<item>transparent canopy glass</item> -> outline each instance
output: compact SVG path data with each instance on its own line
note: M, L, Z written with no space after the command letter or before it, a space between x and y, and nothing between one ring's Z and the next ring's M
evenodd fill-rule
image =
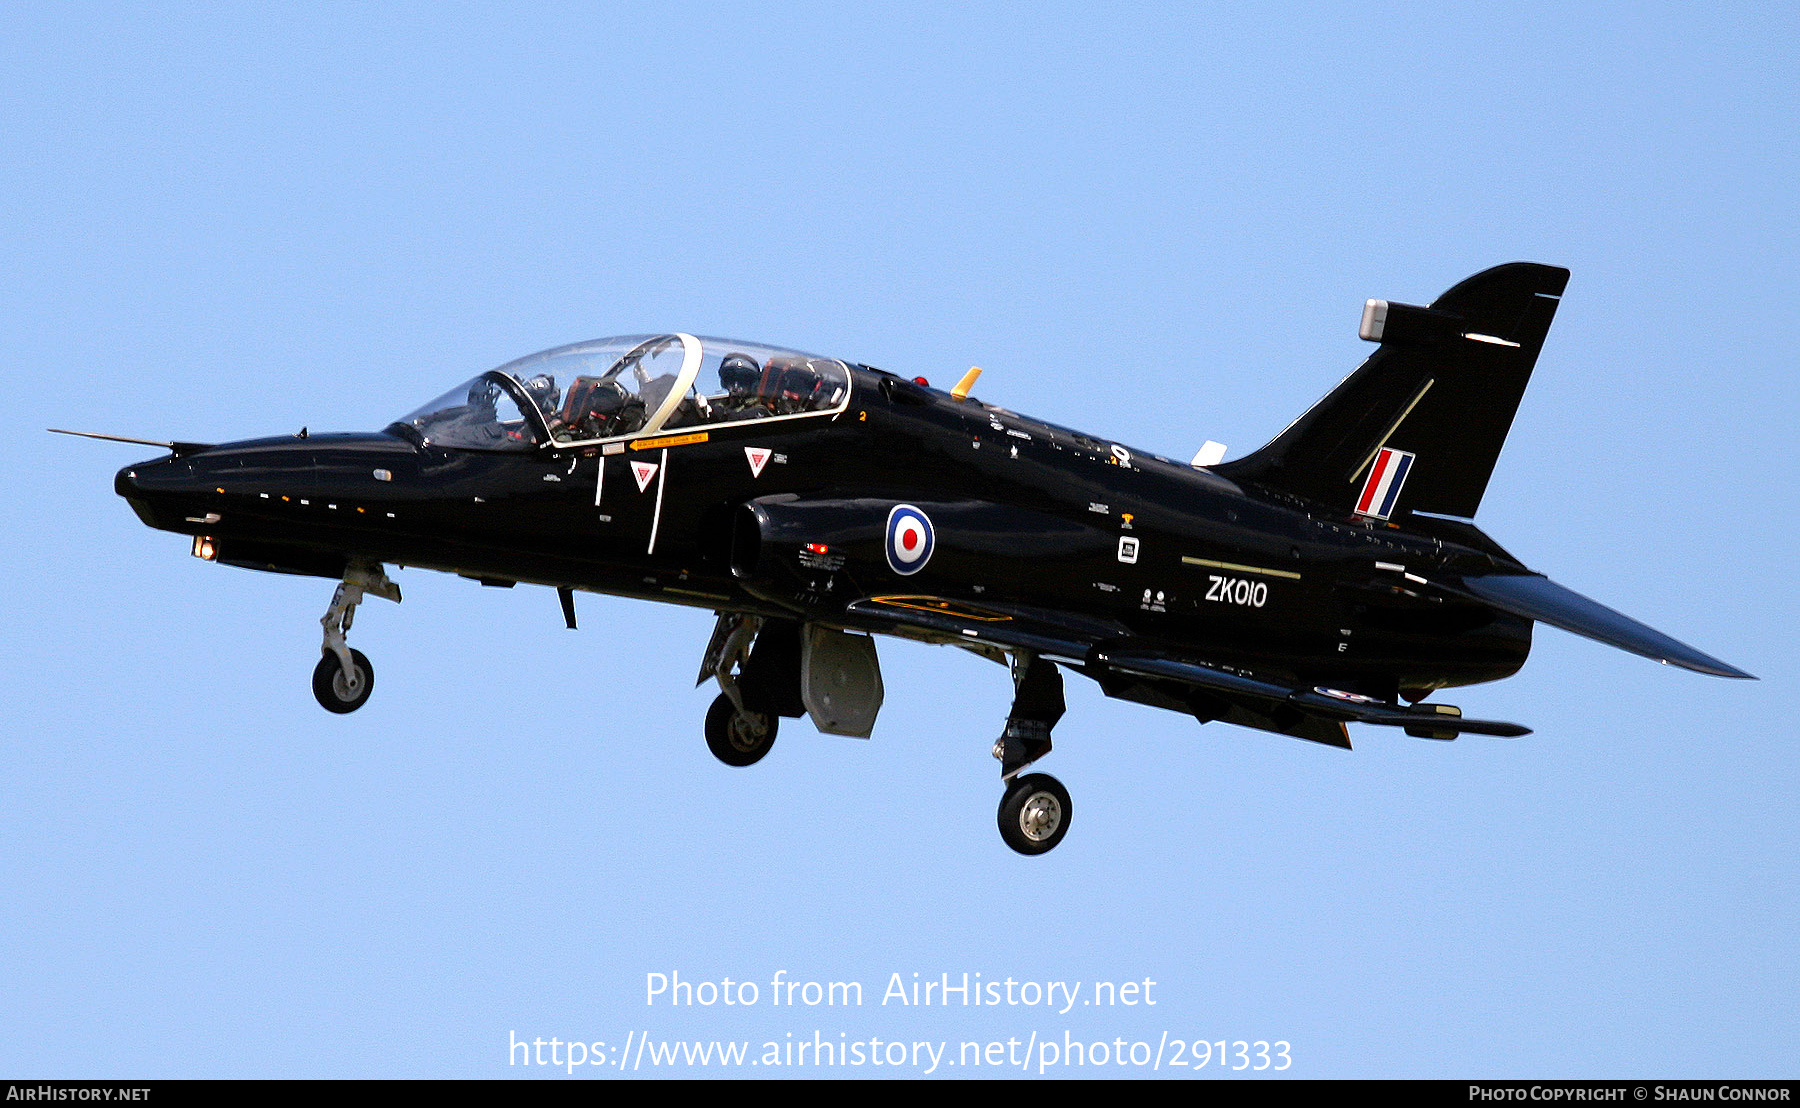
M840 412L849 403L850 373L842 361L754 343L675 333L605 338L554 348L510 362L461 386L401 420L435 445L477 449L524 449L538 444L546 433L557 446L633 436L650 432Z
M526 450L542 442L538 427L526 415L514 391L518 386L489 372L464 383L397 421L413 429L424 444L465 449L496 450Z
M702 354L697 372L682 401L671 413L664 427L669 429L838 411L848 400L849 372L840 360L727 339L701 338Z

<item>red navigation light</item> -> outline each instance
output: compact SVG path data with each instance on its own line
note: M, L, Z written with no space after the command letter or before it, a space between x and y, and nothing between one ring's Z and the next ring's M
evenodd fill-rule
M922 386L929 387L929 382L923 375L912 379L915 384Z

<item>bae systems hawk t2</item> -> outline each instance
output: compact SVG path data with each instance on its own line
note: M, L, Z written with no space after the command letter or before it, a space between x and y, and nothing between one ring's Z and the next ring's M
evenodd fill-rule
M870 366L753 343L678 333L609 338L550 349L476 376L375 433L290 435L214 445L130 439L169 453L120 471L114 486L148 526L191 536L194 555L233 566L336 579L312 689L326 710L351 713L371 695L373 667L345 638L365 596L401 600L386 564L453 572L491 586L553 586L572 629L575 592L597 592L702 607L718 614L699 672L720 685L703 730L714 755L742 767L768 753L780 719L808 716L822 733L869 737L884 698L875 635L959 646L1008 667L1015 695L994 752L1004 785L997 819L1006 844L1025 855L1052 850L1070 828L1070 795L1053 776L1022 772L1046 755L1063 708L1062 670L1092 678L1108 696L1348 749L1347 722L1391 726L1421 738L1528 734L1519 724L1472 719L1434 697L1442 689L1503 679L1524 664L1537 621L1702 674L1751 676L1531 572L1472 523L1569 276L1565 269L1517 262L1475 274L1424 307L1369 300L1360 337L1380 345L1350 376L1259 451L1226 463L1215 443L1187 464L1014 413L970 396L977 369L947 392Z

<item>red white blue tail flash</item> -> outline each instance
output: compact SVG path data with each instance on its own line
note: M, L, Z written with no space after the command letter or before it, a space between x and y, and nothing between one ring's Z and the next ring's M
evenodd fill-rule
M929 560L934 546L934 531L928 518L919 508L903 504L894 507L889 514L886 530L886 553L889 566L897 574L910 575L922 569Z
M1379 451L1359 497L1355 510L1356 514L1386 521L1391 516L1416 455L1412 453L1384 447Z

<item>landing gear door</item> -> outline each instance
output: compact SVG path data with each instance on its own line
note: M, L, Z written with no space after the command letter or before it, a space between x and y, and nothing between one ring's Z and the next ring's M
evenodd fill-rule
M870 735L884 697L884 692L874 638L809 623L803 638L802 677L802 700L817 729L824 733L866 738Z

